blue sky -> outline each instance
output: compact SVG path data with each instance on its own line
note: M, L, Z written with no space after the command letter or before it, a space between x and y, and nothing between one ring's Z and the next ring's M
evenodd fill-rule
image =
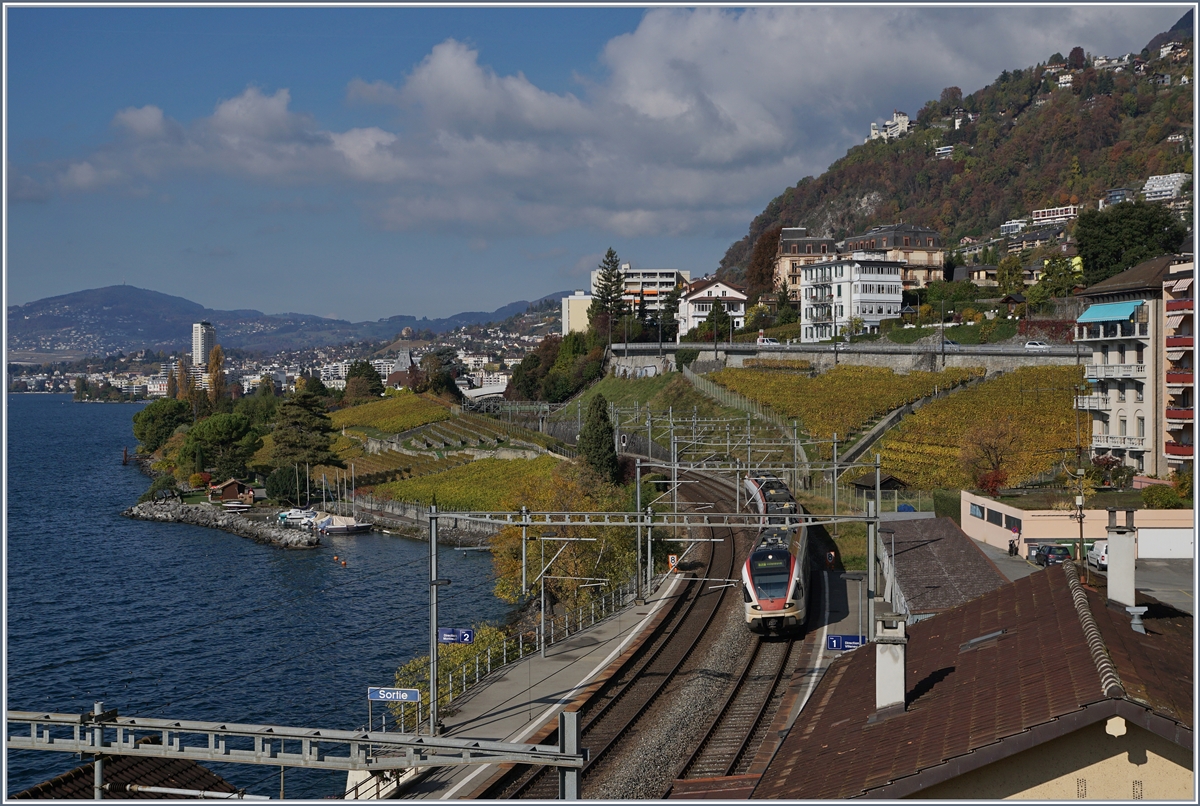
M212 308L307 313L360 321L402 314L437 317L582 286L608 246L636 265L709 272L769 200L806 175L818 175L897 108L914 114L947 85L975 92L1005 69L1028 66L1077 45L1098 56L1138 50L1186 12L1181 5L1037 6L1023 7L836 6L733 8L6 8L6 292L8 305L121 282L185 297Z

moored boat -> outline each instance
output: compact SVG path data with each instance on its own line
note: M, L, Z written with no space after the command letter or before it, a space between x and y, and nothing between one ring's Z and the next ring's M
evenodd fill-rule
M331 514L315 522L315 528L324 535L352 534L370 531L372 524L360 522L354 517L334 515Z

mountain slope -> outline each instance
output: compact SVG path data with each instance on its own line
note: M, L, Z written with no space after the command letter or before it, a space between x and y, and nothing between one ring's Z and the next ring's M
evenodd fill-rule
M731 246L721 262L720 275L741 278L758 235L775 226L805 226L820 236L841 238L879 224L902 221L936 228L951 245L966 235L992 234L1007 219L1026 217L1034 209L1095 200L1108 188L1139 185L1150 175L1193 170L1189 144L1166 141L1174 133L1192 135L1192 85L1180 85L1180 77L1191 72L1191 59L1184 64L1160 58L1154 49L1144 75L1095 69L1090 65L1072 75L1072 87L1058 88L1056 75L1044 65L1003 72L994 83L960 100L951 89L922 109L909 136L893 142L873 141L853 148L818 178L807 177L771 201L752 223L746 236ZM933 149L946 144L955 146L952 159L935 159ZM956 107L979 116L955 129ZM1155 84L1156 73L1172 76L1170 86Z
M437 320L403 315L371 322L354 323L298 313L266 314L256 310L215 311L183 298L123 284L47 298L7 308L9 351L66 352L104 355L143 349L187 349L190 344L192 323L209 320L217 330L220 343L226 347L269 352L337 344L360 340L381 340L395 337L405 326L440 333L460 327L501 321L528 308L528 301L516 301L491 312L465 312Z

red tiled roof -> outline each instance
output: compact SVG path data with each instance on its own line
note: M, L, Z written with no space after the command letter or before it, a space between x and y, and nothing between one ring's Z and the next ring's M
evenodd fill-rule
M141 792L129 792L122 790L125 784L231 793L238 791L234 786L203 766L191 760L125 756L106 756L103 773L105 783L112 784L114 791L105 796L114 799L182 799L186 796ZM9 799L92 799L94 791L94 765L89 763L21 792L8 795Z
M829 799L862 796L901 797L1001 757L1025 749L1118 712L1176 742L1191 747L1192 676L1191 618L1172 610L1147 621L1148 637L1133 634L1127 613L1106 607L1094 593L1082 596L1103 640L1095 656L1085 636L1086 615L1077 609L1067 574L1076 573L1070 562L1026 577L907 628L905 712L869 724L875 710L875 653L870 647L845 654L833 662L754 792L754 798ZM1103 683L1102 668L1114 668L1129 689ZM1002 630L1000 637L963 649L966 642Z

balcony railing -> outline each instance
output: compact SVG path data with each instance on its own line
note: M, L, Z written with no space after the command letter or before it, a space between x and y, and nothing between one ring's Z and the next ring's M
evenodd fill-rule
M1189 457L1193 456L1194 449L1194 445L1186 445L1168 442L1164 446L1164 454L1168 456L1180 456Z
M1194 382L1194 372L1190 371L1166 371L1166 384L1169 386L1191 386Z
M1084 341L1106 339L1144 337L1148 335L1148 325L1144 323L1127 323L1109 323L1089 325L1080 325L1076 327L1076 341Z
M1168 348L1189 348L1193 346L1194 339L1192 335L1188 335L1186 336L1177 336L1167 337L1165 341Z
M1146 374L1146 364L1087 364L1085 368L1087 378L1092 379L1123 378L1144 378Z
M1144 437L1113 435L1093 435L1092 440L1092 448L1110 448L1141 449L1145 449L1146 438Z
M1168 312L1189 311L1193 310L1194 300L1192 299L1181 299L1179 300L1170 300L1166 301L1166 309Z
M1194 408L1166 408L1165 415L1167 420L1190 421L1194 420Z
M1075 396L1075 409L1083 411L1107 411L1111 409L1111 403L1107 395L1097 395Z

